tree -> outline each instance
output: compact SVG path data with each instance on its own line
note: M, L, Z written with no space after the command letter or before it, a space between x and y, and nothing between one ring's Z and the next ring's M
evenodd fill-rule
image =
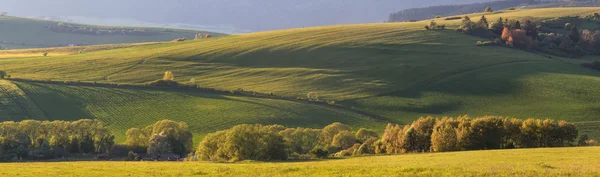
M504 24L503 19L500 17L497 21L490 24L488 29L492 30L494 34L498 35L502 35L503 34Z
M300 128L287 128L287 129L280 131L279 134L282 135L288 148L290 153L305 154L309 153L312 150L318 145L318 140L320 135L322 131L320 129Z
M526 36L528 36L535 40L537 40L538 36L538 32L537 25L530 20L525 20L522 27L525 32L526 32Z
M403 142L402 144L404 134L408 129L408 125L404 126L404 128L398 125L388 124L382 137L381 141L382 145L382 150L381 148L380 152L390 154L397 154L402 152Z
M403 144L402 149L407 152L417 152L420 150L419 145L419 138L417 133L413 127L410 127L404 134L404 135L402 138Z
M477 24L480 27L478 28L482 28L487 29L489 26L489 24L486 17L483 14Z
M455 128L450 125L440 125L434 129L431 139L432 149L434 152L438 152L453 151L458 150L457 143L458 143L457 134Z
M342 149L347 149L351 147L355 144L356 144L356 137L351 132L347 131L342 131L335 135L334 137L331 144L333 146L338 147Z
M319 138L319 143L322 147L326 148L332 144L332 141L334 137L335 136L340 132L346 131L349 132L351 131L351 127L347 125L337 122L331 123L333 124L328 125L322 129L322 132ZM332 153L334 152L329 152Z
M417 136L417 140L415 145L417 149L413 149L410 151L415 150L422 152L429 151L431 146L431 135L433 132L433 128L437 120L433 117L421 117L412 123L411 126L416 132Z
M7 72L0 70L0 79L8 78L7 77Z
M288 158L284 137L279 134L281 130L282 126L274 125L270 126L260 125L254 125L242 124L227 130L221 131L211 134L204 138L197 150L196 153L201 159L215 161L225 161L232 162L244 160L284 160Z
M490 7L486 7L484 11L485 12L493 12L492 8Z
M167 136L163 131L162 133L158 134L154 134L150 139L150 140L147 152L149 154L157 155L158 154L168 154L173 153L173 148Z
M172 81L174 80L174 76L172 72L170 71L166 71L164 74L162 81L163 80L168 81Z
M516 21L514 24L514 29L516 30L517 29L521 29L521 25L519 21Z
M368 129L360 128L355 135L357 140L362 143L363 141L364 143L367 139L374 138L378 138L378 136L377 132L373 131Z
M570 30L568 34L569 38L575 43L579 42L580 40L580 33L577 27L575 26L573 26Z
M508 41L511 36L512 36L511 31L508 27L504 27L503 31L502 32L501 39L505 41Z

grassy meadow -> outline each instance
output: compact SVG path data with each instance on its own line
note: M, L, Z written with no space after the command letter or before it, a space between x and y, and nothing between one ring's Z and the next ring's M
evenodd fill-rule
M232 164L220 163L192 162L55 162L9 163L0 164L0 175L5 176L596 176L600 175L600 157L600 147L585 147L583 148L554 148L503 150L473 151L426 154L413 154L390 156L375 156L315 161L291 162L244 162Z
M147 36L137 35L91 35L72 33L60 33L51 31L47 26L56 25L60 22L26 18L7 16L0 16L0 26L2 30L0 34L1 44L3 48L13 49L34 48L41 48L60 45L65 46L71 44L78 44L91 45L106 44L129 43L147 42L170 41L177 38L194 39L196 32L209 33L213 36L222 36L226 34L201 31L158 28L131 27L129 28L152 30L161 31L160 34ZM87 25L76 24L79 26L90 28L117 28L109 26Z
M204 135L240 124L278 124L290 127L304 127L321 128L333 122L341 122L357 128L362 127L383 131L386 123L373 120L358 114L333 108L282 100L242 97L205 91L185 90L175 90L155 88L117 88L82 86L20 82L15 82L18 87L36 107L49 120L78 120L82 118L93 118L101 120L112 129L116 137L116 142L124 142L126 130L133 127L142 128L163 119L186 122L194 135L194 142L198 143ZM12 116L2 117L7 120L31 119L14 106L13 113L22 117Z

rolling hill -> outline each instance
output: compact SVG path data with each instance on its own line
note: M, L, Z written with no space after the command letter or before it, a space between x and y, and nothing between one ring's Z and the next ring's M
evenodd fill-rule
M173 71L176 81L186 83L193 78L200 87L228 90L241 89L291 98L305 97L308 92L317 92L322 100L333 101L351 111L359 111L378 116L385 121L402 124L408 123L422 115L453 116L468 114L473 116L496 115L524 118L530 117L559 119L575 122L585 122L586 127L597 127L600 113L600 73L580 67L580 63L598 58L594 57L579 59L555 57L550 58L546 55L503 47L478 47L474 44L481 39L449 30L423 30L428 21L407 23L386 23L314 27L254 33L191 41L139 46L71 55L40 57L10 58L0 59L0 68L6 70L15 78L42 80L92 81L111 83L146 83L160 78L165 71ZM29 83L17 83L30 98L47 97L36 93L46 90L55 90L49 93L70 93L70 98L100 105L94 106L127 113L120 116L109 116L104 113L79 114L93 116L107 120L132 119L137 120L147 116L136 116L143 109L126 106L139 104L132 100L125 100L122 106L106 104L108 100L121 98L117 93L138 91L107 90L104 96L113 98L101 102L75 90L85 88L56 86L61 89L27 89L33 87L47 88ZM491 22L499 17L518 18L532 16L539 20L566 16L585 15L600 12L600 8L566 8L501 11L468 15L475 19L484 14ZM180 118L184 120L196 120L182 110L167 115L163 118ZM445 24L451 27L457 27L461 20L437 20L438 24ZM340 120L335 113L321 113L330 119L322 123ZM297 111L299 117L312 117L313 110ZM179 95L177 100L196 99L176 93L164 93ZM371 126L358 122L350 124L362 127L377 127L376 123ZM285 111L296 111L296 105L281 109ZM222 123L219 128L233 125L240 122ZM273 123L254 119L245 122ZM93 106L78 109L93 112ZM172 105L198 104L192 101ZM64 119L59 116L53 116L48 119ZM198 121L197 125L213 127ZM215 114L228 114L216 110ZM273 122L287 124L285 120ZM72 91L59 91L64 89L75 89ZM307 122L316 120L304 118ZM589 133L598 135L596 130ZM365 120L357 117L352 120Z
M25 18L6 16L0 16L0 46L5 49L39 48L67 46L72 45L90 45L107 44L128 43L151 42L169 41L178 38L194 39L197 32L208 34L215 36L222 36L226 34L210 32L161 28L123 27L90 25L76 24ZM59 28L59 24L63 25Z

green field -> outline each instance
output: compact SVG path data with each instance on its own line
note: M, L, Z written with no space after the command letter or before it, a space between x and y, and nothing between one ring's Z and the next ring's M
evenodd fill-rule
M174 90L155 88L132 87L112 88L106 87L74 86L55 84L16 82L18 86L31 102L50 120L77 120L83 118L96 118L101 120L112 129L117 136L116 142L124 142L125 131L133 127L142 128L164 118L188 123L194 135L195 142L199 142L205 134L228 128L240 124L279 124L291 127L307 127L320 128L333 122L340 122L357 127L365 127L383 130L385 123L369 119L361 115L333 108L282 100L241 97L205 91L187 90ZM31 117L27 116L18 117L14 116L3 120L11 120L18 121ZM20 115L27 115L18 110L13 114Z
M251 162L231 164L226 164L199 162L48 162L26 163L5 163L0 165L0 175L5 176L596 176L600 175L600 161L598 157L600 147L587 147L585 148L558 148L476 151L427 154L413 154L393 156L355 157L354 158L299 162Z
M173 71L176 81L186 83L193 78L202 87L224 90L241 89L291 98L305 97L308 92L317 92L324 101L332 100L348 109L359 110L381 117L388 122L403 124L411 122L420 116L455 116L467 114L472 116L495 115L523 118L549 118L574 122L596 122L600 113L600 73L580 67L580 63L600 58L594 57L575 59L555 57L549 58L543 54L502 47L476 47L475 43L482 39L462 34L452 30L435 30L427 31L422 28L428 21L414 22L326 26L263 32L176 43L154 44L60 56L36 57L6 57L0 60L0 69L6 70L15 78L43 80L93 81L112 83L143 83L161 78L164 71ZM186 107L195 101L171 103L174 113L157 116L148 116L127 105L139 105L139 100L120 98L127 96L117 94L124 91L103 88L107 93L101 95L110 99L98 102L86 92L60 91L64 89L99 89L58 86L47 86L53 89L32 84L20 83L33 100L69 93L67 100L79 100L96 106L85 106L65 115L46 116L50 119L76 119L89 116L112 122L127 119L136 122L142 118L145 125L158 119L193 120L197 114L186 112ZM600 12L600 8L558 8L493 12L485 14L490 22L499 17L519 18L532 16L539 20L565 16L585 15ZM283 121L257 121L242 113L233 115L221 110L198 112L227 118L245 120L202 125L216 128L196 132L207 132L232 126L241 123L280 123L290 125L315 124L309 121L300 124ZM297 110L295 105L280 109L284 112L294 111L303 120L321 120L320 126L343 118L361 120L324 111L319 115L334 115L325 120L315 117L312 110ZM436 22L453 27L459 24L460 20L447 21L440 19ZM180 96L178 100L195 99L183 93L167 92ZM600 131L593 128L587 131L597 139ZM369 124L351 123L354 127L374 127ZM111 99L120 99L120 103L111 105ZM58 104L46 109L60 109L62 104ZM481 14L471 14L472 19L476 21ZM147 107L160 107L157 98L153 105ZM139 91L128 90L132 96ZM253 117L266 117L261 113ZM126 112L119 115L111 112ZM39 103L40 107L48 106ZM256 100L262 104L264 100Z
M60 22L26 18L6 16L0 16L0 47L9 49L38 48L59 46L68 46L69 44L84 45L110 44L123 43L153 42L168 41L178 38L194 39L196 32L209 33L214 37L226 35L219 33L200 31L174 29L156 28L132 27L125 27L128 28L161 31L157 34L153 35L92 35L73 33L61 33L52 31L46 27L52 25L56 25ZM72 24L88 28L122 28L120 27L90 25Z

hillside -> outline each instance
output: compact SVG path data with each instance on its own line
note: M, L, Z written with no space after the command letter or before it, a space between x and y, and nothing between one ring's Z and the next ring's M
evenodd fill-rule
M290 162L246 162L234 164L228 163L188 162L55 162L33 163L7 163L0 165L0 169L3 175L10 176L118 176L255 176L595 176L600 172L597 165L600 161L596 154L600 153L600 148L594 147L587 147L583 148L556 148L534 149L499 150L474 151L426 154L414 154L390 156L374 156L312 161ZM19 170L25 168L31 170Z
M429 21L410 23L386 23L316 27L264 32L176 43L156 44L70 55L42 57L0 59L0 65L15 78L43 80L93 81L112 83L143 83L159 79L166 70L175 73L175 80L185 84L193 78L202 87L229 90L241 89L291 98L305 98L308 92L317 92L322 100L334 101L350 110L360 110L378 116L387 121L402 124L409 123L421 115L454 116L468 114L473 116L496 115L524 118L528 117L562 119L572 122L592 122L591 128L596 126L600 112L599 102L600 72L582 68L578 64L595 58L574 59L555 57L503 47L476 47L475 43L481 39L465 35L452 30L437 30L427 31L423 28ZM484 14L491 21L501 17L517 18L533 16L540 20L564 16L587 15L600 12L600 8L559 8L507 11L500 11ZM461 20L439 20L438 24L456 27ZM129 118L139 113L131 113L117 118ZM85 100L89 99L82 94L73 96ZM296 107L287 107L283 111L294 111ZM302 117L312 117L303 112L297 112ZM470 14L475 19L483 14ZM110 116L97 114L101 118ZM234 124L223 124L223 128ZM165 115L166 118L178 117ZM129 112L137 111L132 108ZM342 116L328 116L333 118Z
M12 88L26 97L29 102L39 111L50 120L78 120L82 118L95 118L101 120L110 127L116 136L116 142L123 142L126 130L133 127L142 128L163 119L169 119L177 121L183 121L189 124L196 143L206 134L228 128L234 125L243 124L279 124L291 127L310 127L319 128L334 122L342 122L346 124L382 130L385 124L354 113L321 106L281 100L242 97L218 92L186 90L174 90L146 87L123 86L119 87L95 86L82 86L59 84L27 82L13 82L17 85ZM29 116L25 111L11 109L10 107L3 108L13 112L1 120L11 120L18 121L28 119L37 118L37 116ZM16 103L9 100L0 103ZM2 116L8 115L2 112Z
M512 8L521 9L549 8L566 7L596 7L600 5L598 1L589 0L571 1L536 0L494 0L496 1L474 3L472 4L464 3L466 4L441 5L418 8L405 9L397 12L391 13L388 18L388 21L393 22L397 22L415 20L421 20L433 18L437 16L450 16L481 12L487 7L497 10L504 10Z
M7 49L35 48L56 47L75 45L89 45L106 44L129 43L170 41L177 38L194 39L197 32L208 33L214 37L226 35L225 34L200 31L184 30L160 28L121 27L101 26L65 23L25 18L6 16L0 16L0 48Z

